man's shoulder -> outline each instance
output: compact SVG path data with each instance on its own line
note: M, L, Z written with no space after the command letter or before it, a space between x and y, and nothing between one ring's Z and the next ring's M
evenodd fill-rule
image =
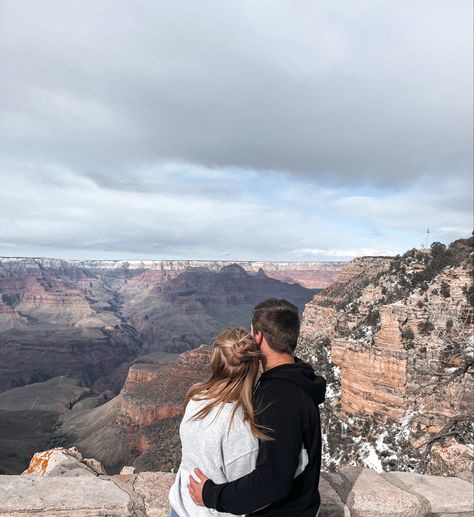
M275 379L262 380L256 388L254 398L256 402L266 404L270 403L278 405L292 403L296 407L298 406L297 401L301 400L301 388L292 382L282 378L273 378Z

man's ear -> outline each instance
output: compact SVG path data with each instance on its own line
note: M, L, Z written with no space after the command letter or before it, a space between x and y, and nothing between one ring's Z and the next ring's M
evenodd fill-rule
M254 338L256 342L258 348L259 348L260 350L263 339L263 334L261 331L257 331L254 335Z

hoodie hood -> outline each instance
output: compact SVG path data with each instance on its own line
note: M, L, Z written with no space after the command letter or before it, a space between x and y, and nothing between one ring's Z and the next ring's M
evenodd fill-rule
M299 359L295 357L295 363L280 365L265 371L260 378L261 383L275 379L283 379L298 385L311 397L315 404L319 405L325 400L326 380L321 376L316 375L312 367Z

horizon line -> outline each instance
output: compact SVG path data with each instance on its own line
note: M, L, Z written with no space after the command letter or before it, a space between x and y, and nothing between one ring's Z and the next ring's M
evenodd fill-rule
M258 259L252 260L230 259L181 259L177 258L169 259L143 259L139 258L113 259L97 259L91 258L87 259L73 258L63 258L51 256L18 256L0 255L0 260L5 259L48 259L81 262L218 262L241 263L258 263L262 262L273 263L291 263L295 264L304 263L328 263L347 262L356 258L376 257L385 258L393 258L392 256L378 255L363 255L356 257L351 257L347 259L333 260L284 260Z

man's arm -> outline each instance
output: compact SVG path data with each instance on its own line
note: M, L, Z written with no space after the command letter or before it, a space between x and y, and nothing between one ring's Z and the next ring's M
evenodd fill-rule
M250 513L286 497L291 489L302 446L302 424L298 413L295 407L295 401L285 393L278 394L272 393L273 400L258 416L258 423L273 430L267 432L268 436L274 439L265 442L259 441L259 450L255 470L249 474L235 481L217 485L210 480L205 481L202 491L202 498L205 506L224 512L239 514Z

